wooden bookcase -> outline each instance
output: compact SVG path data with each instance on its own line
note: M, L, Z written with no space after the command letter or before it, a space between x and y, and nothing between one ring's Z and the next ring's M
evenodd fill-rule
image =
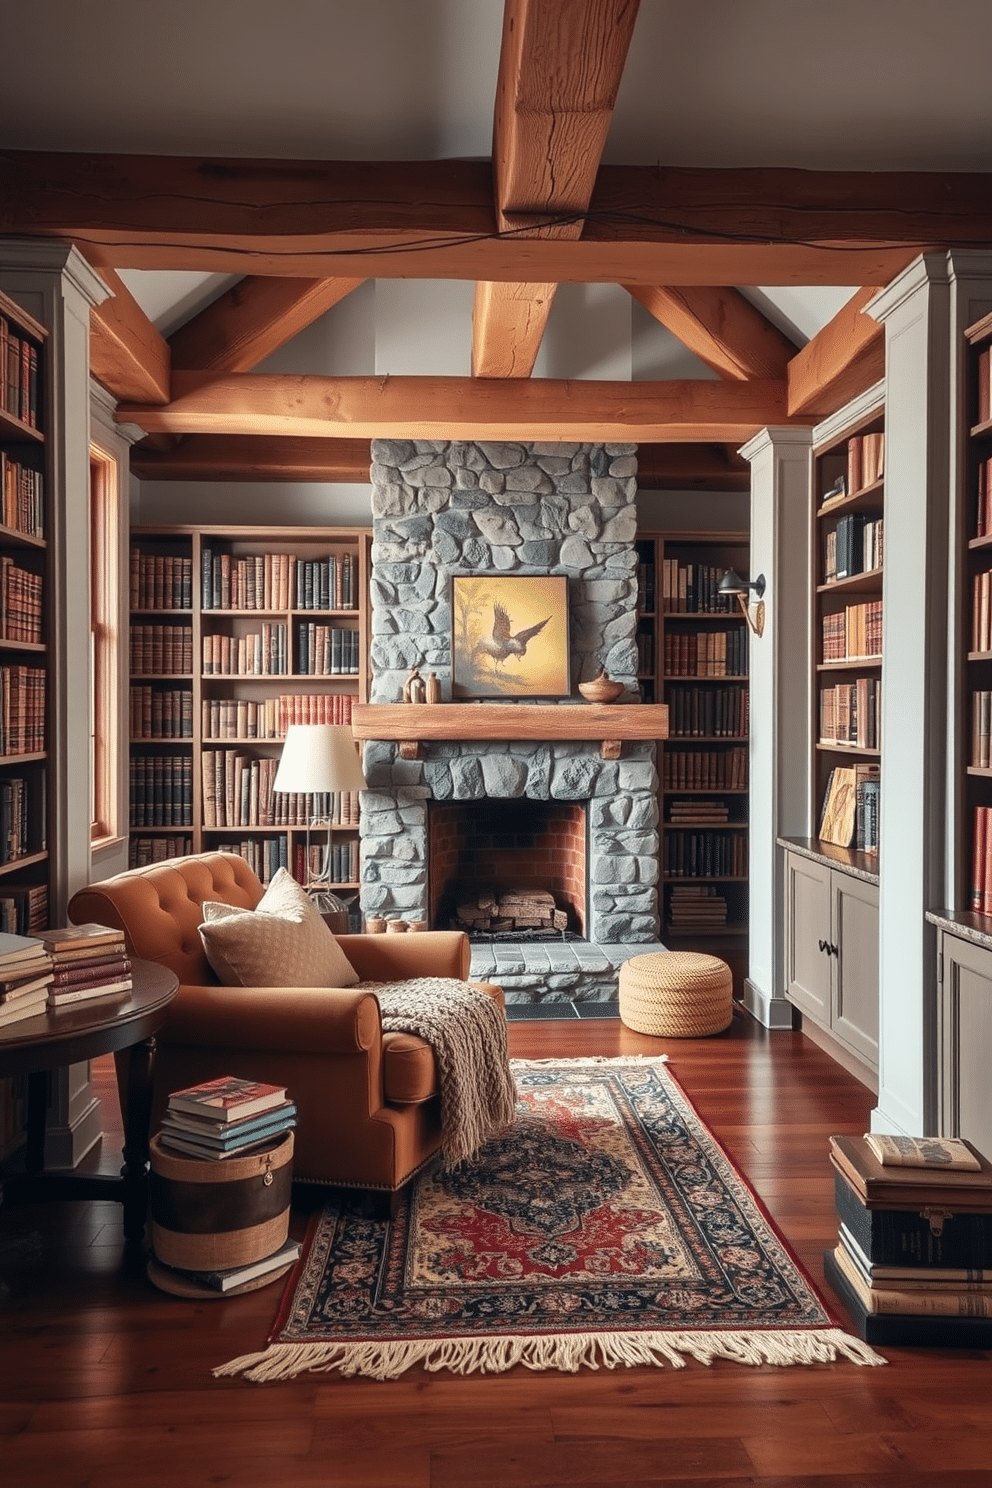
M851 849L863 868L878 869L878 799L881 776L882 612L884 537L884 409L880 398L851 425L833 428L821 444L814 443L814 643L816 683L813 694L813 836L818 836L832 779L856 797L856 816L852 841L832 844Z
M733 963L736 981L741 982L746 964L748 863L748 662L750 631L736 599L717 594L719 580L728 568L747 575L749 560L748 536L737 532L644 534L637 540L639 600L638 630L639 680L644 700L669 706L669 738L658 744L662 939L674 949L708 949Z
M130 863L134 865L215 847L242 852L265 882L282 865L305 883L327 843L325 806L330 805L333 888L346 892L358 889L358 802L349 796L329 802L301 800L271 790L287 722L350 723L352 702L368 699L370 533L363 529L164 526L132 528L130 572ZM308 840L313 862L305 862Z
M965 658L963 700L966 716L961 722L960 735L966 742L966 758L959 763L964 772L969 849L957 898L958 907L989 918L987 928L992 931L992 787L992 760L989 737L992 726L992 490L988 487L992 471L992 402L990 398L989 366L992 355L992 314L967 329L967 425L969 429L966 468L968 504L964 633L959 652Z
M47 617L52 583L49 560L50 472L46 436L45 363L47 331L13 301L0 292L0 552L0 930L24 934L48 925L50 880L47 805L50 798L48 728L50 658Z

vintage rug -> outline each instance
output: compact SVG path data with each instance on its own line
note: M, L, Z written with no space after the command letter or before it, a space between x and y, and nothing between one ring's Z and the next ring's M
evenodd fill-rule
M661 1059L650 1057L512 1062L518 1093L516 1121L472 1160L448 1171L439 1164L421 1176L399 1218L392 1223L370 1217L356 1196L328 1205L316 1218L264 1352L232 1360L214 1372L268 1382L326 1369L386 1380L415 1365L459 1373L504 1371L516 1365L573 1372L582 1366L674 1365L725 1359L747 1364L885 1363L870 1347L840 1328L748 1187L697 1115Z

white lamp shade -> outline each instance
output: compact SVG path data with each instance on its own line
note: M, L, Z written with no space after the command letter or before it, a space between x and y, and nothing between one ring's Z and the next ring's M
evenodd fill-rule
M355 791L367 788L351 730L346 726L321 724L317 725L289 725L273 787L274 791L296 793Z

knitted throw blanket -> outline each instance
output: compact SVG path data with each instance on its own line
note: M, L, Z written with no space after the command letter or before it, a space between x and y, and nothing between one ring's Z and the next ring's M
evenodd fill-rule
M508 1061L505 1015L491 997L457 979L426 977L390 983L360 983L362 987L374 991L381 1008L383 1031L416 1034L432 1045L439 1070L442 1124L442 1157L447 1168L473 1156L484 1143L507 1128L514 1120L516 1089Z

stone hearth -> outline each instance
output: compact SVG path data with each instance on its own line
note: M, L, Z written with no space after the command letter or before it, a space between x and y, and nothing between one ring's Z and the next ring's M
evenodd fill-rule
M635 447L611 445L515 444L373 441L372 703L399 703L410 667L438 675L445 700L450 700L451 577L456 574L528 575L563 574L568 577L572 687L605 669L627 689L617 707L637 700ZM376 740L365 745L366 792L362 812L362 907L366 915L426 920L430 906L428 812L430 802L491 800L583 802L587 819L586 942L475 946L472 975L501 981L511 1001L597 1001L616 996L616 967L629 955L658 948L658 850L655 745L628 741L620 759L601 759L597 744L562 740L484 741L470 739L426 741L417 760L403 759L396 744ZM575 707L575 700L527 699Z

